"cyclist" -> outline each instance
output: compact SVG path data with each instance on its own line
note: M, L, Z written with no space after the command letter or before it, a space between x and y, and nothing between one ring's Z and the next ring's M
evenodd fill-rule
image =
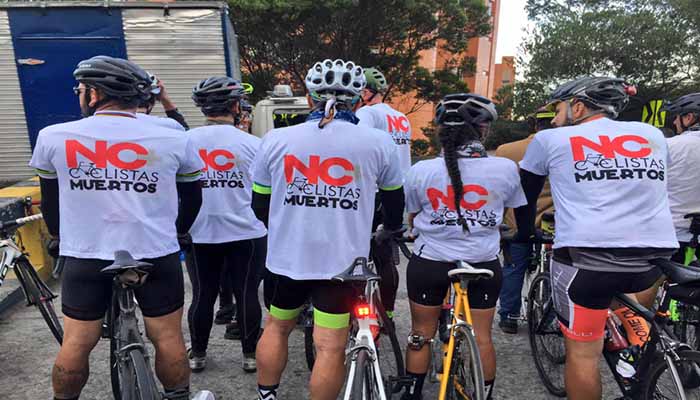
M521 313L522 288L525 275L528 268L533 247L526 243L510 243L510 251L513 264L505 264L503 268L503 282L499 298L499 314L500 318L499 326L504 333L513 334L518 333L518 323ZM532 134L524 139L499 146L494 155L510 159L517 163L523 159L527 148L537 132L551 128L551 121L555 113L544 108L540 108L535 113L528 117L528 125ZM553 211L553 203L548 181L537 200L537 211L536 226L539 226L543 213ZM508 210L503 221L511 228L515 229L516 226L512 210Z
M430 360L429 340L435 335L443 301L449 285L448 271L455 268L455 260L465 260L474 267L493 271L494 278L470 282L468 292L474 326L483 366L487 398L491 398L496 372L496 357L491 335L491 329L502 278L501 267L497 257L501 246L499 229L504 213L504 207L518 207L525 204L525 198L520 185L517 166L513 161L500 157L488 157L481 141L488 132L490 125L497 117L495 106L489 99L469 93L447 95L437 107L435 122L439 127L438 134L443 150L440 157L419 162L411 168L406 178L406 194L409 223L418 235L414 248L414 253L407 267L406 278L412 318L412 325L406 356L406 373L415 379L415 385L404 393L403 400L422 398L422 388Z
M364 70L352 62L337 59L318 62L308 71L305 83L314 106L307 122L293 126L275 129L265 135L255 163L253 205L260 220L269 221L269 246L266 263L268 271L264 281L265 300L270 310L263 334L257 346L258 390L260 399L274 399L287 360L289 335L296 325L296 319L308 298L314 306L314 342L317 354L309 386L312 399L335 399L342 387L344 371L344 353L354 292L350 284L334 282L331 278L347 269L357 257L369 254L372 218L377 187L384 207L386 229L393 230L401 227L404 201L402 178L396 147L388 136L372 128L357 126L358 119L351 110L353 101L365 86Z
M138 102L148 95L147 75L140 67L126 60L104 56L97 56L79 63L73 75L80 85L75 89L85 119L47 127L40 132L30 164L41 176L42 209L51 233L60 233L60 254L66 258L62 281L62 310L64 314L64 339L52 372L55 399L77 399L88 379L89 355L102 335L102 320L111 300L112 278L99 271L111 263L115 250L126 249L137 259L142 259L155 265L144 285L134 291L143 315L147 334L155 347L156 373L164 388L168 399L188 399L190 373L181 327L184 287L179 257L178 232L185 234L194 220L201 204L201 191L198 181L203 164L184 134L138 120L135 115ZM94 166L88 175L75 167L82 162L89 162Z
M685 251L691 238L690 228L691 220L683 217L687 214L700 211L700 180L695 172L700 164L700 93L693 93L681 97L665 106L665 110L671 119L676 136L667 139L669 151L668 188L669 201L680 249L674 256L674 261L684 263Z
M614 296L621 293L637 293L650 287L661 275L649 260L670 256L678 246L668 204L665 175L667 156L667 146L663 134L653 126L637 122L619 122L613 120L626 105L635 90L621 79L602 77L585 77L564 84L552 93L549 104L557 111L552 123L559 128L537 133L520 164L522 182L529 204L515 210L519 240L524 240L533 234L536 202L545 180L549 176L557 215L556 232L551 273L554 303L566 344L565 382L569 399L601 399L601 384L598 366L603 344L605 322ZM578 163L589 156L599 160L592 163ZM625 325L630 341L634 340L629 330Z
M241 131L234 126L236 118L240 111L240 102L243 95L243 88L240 82L228 77L212 77L203 80L194 87L192 98L206 118L205 126L190 130L191 141L206 165L202 175L203 197L202 207L190 231L194 245L196 263L188 263L188 269L193 291L193 300L188 312L188 318L192 344L189 354L191 369L195 372L201 372L206 366L206 352L214 315L214 308L222 279L230 279L237 305L243 355L243 369L247 372L256 372L255 349L260 330L261 312L257 291L264 261L266 244L266 230L262 222L257 219L251 207L252 187L251 167L261 139Z
M394 109L383 101L388 85L385 76L376 68L366 68L364 72L366 80L366 86L361 92L356 114L360 121L359 125L378 129L390 135L398 149L402 172L406 174L411 166L411 126L407 117L402 113ZM381 297L389 317L393 318L396 295L399 284L399 273L393 261L391 241L378 242L373 240L371 244L371 251L377 270L381 277L380 286ZM382 223L381 210L377 207L373 224L374 229Z
M156 76L148 73L148 81L151 87L150 94L147 98L141 100L138 109L137 118L142 119L161 126L182 131L190 129L184 118L170 98L163 83ZM155 105L158 100L162 105L168 118L159 117L150 115Z

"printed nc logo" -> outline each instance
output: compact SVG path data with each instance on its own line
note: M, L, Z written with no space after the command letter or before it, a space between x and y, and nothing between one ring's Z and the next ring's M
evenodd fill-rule
M460 202L461 207L467 210L476 210L481 208L487 204L487 197L489 193L487 189L479 185L471 184L473 185L464 185L462 198ZM455 194L453 186L449 185L446 193L436 188L428 188L426 193L433 209L436 210L440 207L440 202L451 210L455 210ZM464 199L468 196L476 201L471 202Z
M147 164L148 150L139 144L127 142L114 143L108 146L107 141L99 140L94 143L94 150L76 140L66 140L65 143L67 164L69 168L77 168L79 164L77 160L77 155L80 154L94 164L96 168L106 168L108 163L117 168L129 170L139 169Z
M387 119L388 127L389 132L399 132L408 133L410 126L408 119L404 116L400 116L396 117L390 115L386 115Z
M598 136L599 143L580 136L571 137L570 142L574 160L579 161L585 160L584 147L591 149L605 157L611 159L616 157L616 154L631 158L641 158L649 156L652 152L651 146L646 138L634 135L622 135L612 139L607 136ZM633 150L626 144L631 143L637 144L632 146L639 149Z
M285 179L288 184L294 180L294 172L297 171L307 178L308 184L318 184L319 179L328 185L339 186L344 186L352 182L354 178L352 174L354 167L352 163L346 159L339 157L332 157L321 160L321 156L315 155L310 155L307 163L288 153L284 158L284 163Z
M216 149L209 151L206 149L200 149L199 154L205 165L204 171L208 170L210 167L214 170L219 171L227 171L232 169L235 165L234 161L235 157L232 152L222 149Z

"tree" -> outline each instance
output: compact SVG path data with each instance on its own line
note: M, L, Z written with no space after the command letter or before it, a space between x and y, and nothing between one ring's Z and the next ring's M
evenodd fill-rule
M500 88L499 89L493 99L496 104L496 108L498 113L499 119L508 119L508 120L512 118L512 110L514 102L513 91L513 84L508 84L510 85L505 85Z
M528 0L527 10L534 27L523 44L519 64L524 66L524 80L515 86L515 115L522 117L530 113L546 99L548 92L562 82L584 75L605 75L625 78L639 88L638 100L632 106L638 109L649 100L675 96L699 85L700 54L697 49L700 42L697 0Z
M388 97L415 91L417 99L410 111L416 111L429 102L434 102L448 92L467 89L462 77L474 72L474 60L467 57L441 57L435 73L419 66L420 52L437 46L442 50L456 54L464 52L470 38L482 36L490 32L490 18L483 0L414 0L410 1L390 0L376 2L372 0L229 0L232 19L239 38L242 65L246 78L253 81L258 94L270 90L275 81L270 76L285 76L297 90L304 90L303 82L308 68L315 62L326 58L352 60L363 66L375 66L385 74L389 83Z

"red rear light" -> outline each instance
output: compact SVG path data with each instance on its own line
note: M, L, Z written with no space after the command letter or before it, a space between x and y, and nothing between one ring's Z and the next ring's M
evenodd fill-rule
M365 318L370 316L370 308L368 304L360 304L356 306L355 310L355 314L357 318Z

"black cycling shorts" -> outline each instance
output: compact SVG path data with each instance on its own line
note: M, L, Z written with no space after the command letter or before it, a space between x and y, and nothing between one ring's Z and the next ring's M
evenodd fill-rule
M310 300L314 308L314 318L317 325L329 328L345 328L349 322L349 314L354 304L356 296L356 292L351 283L342 283L329 280L297 280L266 270L264 277L264 291L265 303L273 317L282 320L290 320L297 317L305 303Z
M63 314L76 320L87 321L99 320L103 318L111 302L113 277L99 271L103 268L109 266L113 262L96 259L82 259L71 257L65 257L61 294ZM178 252L163 257L141 260L155 265L146 278L144 285L134 290L136 299L143 315L152 318L163 316L175 311L184 306L184 288L183 273Z
M407 287L409 299L418 304L426 306L438 306L443 304L450 283L448 272L456 267L455 263L429 260L414 254L407 267ZM496 259L491 261L469 264L475 268L491 270L494 274L491 279L482 279L470 281L468 288L468 296L471 309L489 309L495 307L498 299L502 284L502 274L500 262Z

